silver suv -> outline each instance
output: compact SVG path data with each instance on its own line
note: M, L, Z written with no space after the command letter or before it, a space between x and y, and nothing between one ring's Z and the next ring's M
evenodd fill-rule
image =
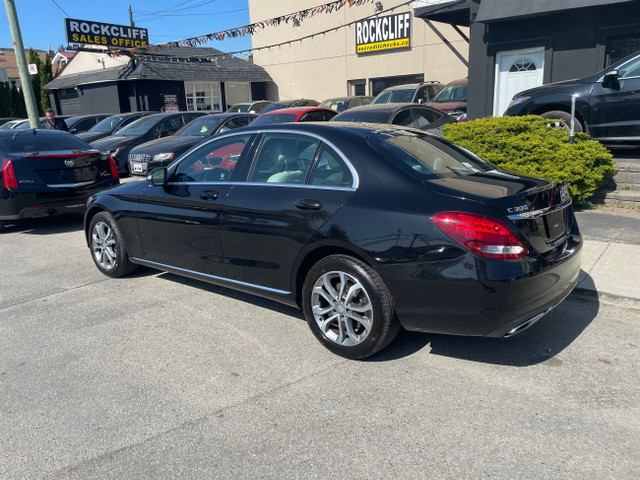
M389 87L380 92L371 103L373 104L390 103L426 103L432 99L443 89L444 85L436 81L431 81L418 84L406 84Z

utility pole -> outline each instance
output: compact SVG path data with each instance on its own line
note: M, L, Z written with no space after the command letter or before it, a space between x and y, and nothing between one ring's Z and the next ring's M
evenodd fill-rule
M132 13L131 4L129 4L129 13L130 25L131 27L135 27L135 25L133 19Z
M39 118L37 109L30 75L28 71L22 37L15 5L13 0L5 0L5 6L12 36L15 55L20 77L24 99L31 128L39 128Z

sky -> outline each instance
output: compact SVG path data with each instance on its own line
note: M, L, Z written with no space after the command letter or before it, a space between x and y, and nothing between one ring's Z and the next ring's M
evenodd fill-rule
M67 46L65 34L64 19L69 18L121 25L129 25L129 15L128 8L131 3L135 27L148 28L150 44L166 42L203 35L250 24L248 0L81 0L15 0L23 41L24 47L45 50L49 47L55 51L61 45ZM233 52L251 47L251 36L247 35L236 39L214 40L203 46L212 47L225 52ZM0 48L13 48L12 38L3 1L0 5Z

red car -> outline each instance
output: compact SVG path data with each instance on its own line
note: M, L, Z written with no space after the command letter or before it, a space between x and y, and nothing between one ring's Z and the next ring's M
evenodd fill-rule
M256 126L279 123L317 121L329 121L339 113L329 108L311 106L305 107L298 107L275 110L262 114L252 122L252 126Z

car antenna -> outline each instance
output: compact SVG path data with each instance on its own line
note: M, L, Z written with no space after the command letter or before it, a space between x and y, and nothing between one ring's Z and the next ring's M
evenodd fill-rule
M26 131L32 130L33 132L34 137L36 134L37 133L35 128L31 128L33 129L29 129L21 130L15 133L12 138L12 141L14 141L17 136L22 133Z

